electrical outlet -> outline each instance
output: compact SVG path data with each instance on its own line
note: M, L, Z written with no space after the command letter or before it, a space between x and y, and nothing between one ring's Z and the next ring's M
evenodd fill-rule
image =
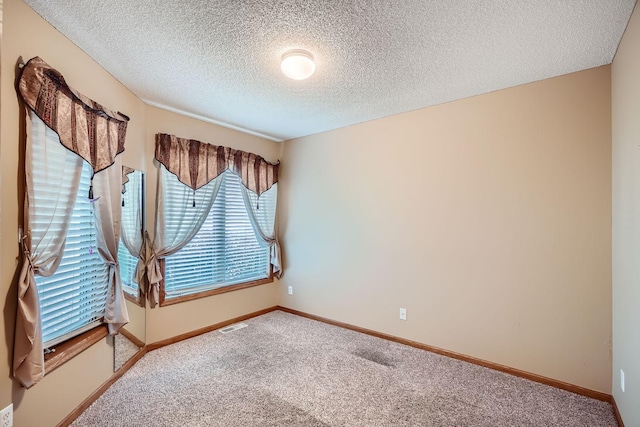
M623 393L624 391L625 393L625 375L623 370L621 368L620 373L620 387Z
M407 320L407 310L404 308L400 308L399 312L399 316L400 320Z
M288 286L288 295L293 295L293 286Z
M6 407L0 411L0 427L12 427L13 425L13 405L11 404Z

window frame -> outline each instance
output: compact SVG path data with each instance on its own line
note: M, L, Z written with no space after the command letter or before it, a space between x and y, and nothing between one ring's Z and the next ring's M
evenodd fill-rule
M55 342L59 337L52 340L55 344L49 345L43 341L42 344L44 367L43 365L44 377L56 369L105 338L109 335L108 328L108 324L104 322L104 316L75 330L79 332L60 341ZM21 214L20 229L22 239L26 218ZM24 182L25 188L22 194L22 205L23 207L26 195L26 182ZM41 312L38 321L42 330ZM23 263L25 254L21 252L21 263ZM37 278L33 286L38 287ZM32 127L29 132L35 136ZM23 170L26 174L26 165ZM36 289L39 298L39 290ZM83 161L83 168L86 166ZM76 195L76 204L78 199Z
M188 301L240 290L271 283L274 281L273 268L270 264L268 277L251 281L228 285L204 291L173 297L167 297L165 290L165 260L160 258L159 263L162 276L163 274L163 279L160 281L159 304L162 307L180 303Z
M127 291L130 289L134 289L122 283L123 293L125 299L141 307L145 307L145 301L141 296L139 288L140 284L137 284L137 287L135 289L136 293L134 294ZM119 239L119 249L122 244ZM119 268L121 268L120 264L120 260L118 258Z
M48 348L55 350L44 355L44 366L45 376L57 368L61 366L93 345L109 335L108 331L108 327L106 323L101 323L91 329Z
M138 295L134 295L130 293L123 289L123 292L125 299L137 305L137 306L144 307L144 302L140 296L138 293Z
M141 172L140 181L140 193L141 201L140 205L141 211L141 233L144 233L146 229L146 174L143 170L134 169L135 172ZM136 288L129 287L122 282L124 298L140 307L145 307L145 301L140 292L140 284L136 284ZM118 250L123 245L122 240L122 230L118 243ZM135 293L128 292L129 289L135 289ZM120 264L121 259L118 259L118 263ZM121 281L122 279L121 271L120 269ZM142 244L145 244L143 238ZM127 251L125 247L125 251Z
M273 266L271 263L271 254L269 250L268 259L268 263L267 276L242 282L223 285L210 289L174 296L168 296L166 290L165 282L166 272L166 263L164 258L158 260L162 278L159 284L159 304L161 307L179 303L235 291L245 289L274 282ZM229 170L224 172L236 175ZM241 181L238 185L243 185Z
M61 345L70 341L105 324L104 320L104 316L98 318L77 328L64 333L47 341L44 341L44 332L43 311L41 290L41 286L46 286L48 290L49 284L44 284L40 281L48 281L56 279L57 275L66 273L60 271L62 263L56 271L49 277L35 276L35 284L39 299L40 311L40 326L43 340L42 344L45 351L48 349L56 349ZM66 274L73 274L74 278L68 279L64 281L65 290L69 286L73 287L84 286L88 283L95 283L96 276L90 277L86 277L85 280L78 284L70 285L68 281L73 281L79 270L81 271L95 264L85 264L84 262ZM95 261L99 261L101 267L104 271L106 281L105 285L106 289L106 295L108 295L108 269L106 261L100 256L96 249ZM75 199L74 214L79 202L84 203L80 199L84 189L80 183L78 194ZM67 244L71 231L71 223L70 227L67 231L65 246L62 257L64 261L65 252L69 247ZM82 161L83 174L86 167L88 172L90 172L90 167L86 161ZM94 234L92 244L97 245ZM105 308L109 297L105 296ZM93 232L97 234L94 224ZM93 270L94 274L99 272L97 270ZM82 221L83 227L87 223ZM93 212L89 215L93 217ZM83 233L82 236L87 236Z

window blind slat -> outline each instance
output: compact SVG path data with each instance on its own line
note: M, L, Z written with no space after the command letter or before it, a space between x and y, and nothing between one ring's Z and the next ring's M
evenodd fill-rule
M60 209L56 205L58 201L55 196L55 191L47 192L45 188L48 184L46 177L34 179L34 185L43 190L37 199L37 213L44 212L44 217L54 214L53 222L47 221L41 216L35 216L30 225L33 231L42 233L48 228L61 226L63 217L71 215L61 263L55 273L49 277L36 276L36 283L40 303L42 336L45 347L49 346L82 332L90 325L103 317L108 293L108 273L106 265L96 250L96 234L92 207L86 198L90 182L91 168L84 162L75 205L72 211ZM37 175L38 165L34 160L34 176ZM49 158L48 162L57 160Z
M228 171L223 174L223 180L217 197L201 229L191 242L175 254L165 259L165 293L170 297L188 294L268 277L269 271L269 249L261 247L258 243L245 208L240 189L241 182L236 175ZM183 200L181 195L186 187L171 176L166 181L165 211L170 212L172 208L179 213L179 207L171 205L173 200ZM180 223L179 217L174 220L167 214L166 227L177 227Z
M143 173L140 171L135 171L127 175L128 181L125 185L126 190L122 197L123 203L121 223L122 221L122 229L121 238L118 248L118 259L120 267L120 275L124 291L132 295L137 296L138 290L138 285L134 281L135 270L138 262L138 258L132 255L121 240L127 229L130 234L136 231L142 234L142 209Z

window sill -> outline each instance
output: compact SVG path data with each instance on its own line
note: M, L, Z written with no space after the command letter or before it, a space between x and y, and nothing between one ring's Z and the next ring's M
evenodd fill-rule
M45 376L56 369L108 335L108 329L106 324L102 324L86 332L57 345L53 347L55 352L44 355L45 367Z
M159 303L160 307L176 304L192 300L230 292L274 282L273 275L268 276L270 277L249 282L226 286L210 290L177 297L166 298L166 295L163 288L161 289L160 296L160 301Z
M137 296L135 296L125 291L123 291L123 293L125 297L125 299L139 306L144 307L144 306L141 299Z

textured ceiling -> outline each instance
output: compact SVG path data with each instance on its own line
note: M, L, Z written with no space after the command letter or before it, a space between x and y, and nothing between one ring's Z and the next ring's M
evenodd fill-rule
M403 0L397 1L223 0L219 1L193 0L83 0L80 8L77 0L24 0L29 5L147 103L280 140L302 136L610 63L632 12L636 0ZM282 53L293 48L307 49L316 57L317 72L306 81L287 80L278 69ZM40 54L46 62L46 51Z

